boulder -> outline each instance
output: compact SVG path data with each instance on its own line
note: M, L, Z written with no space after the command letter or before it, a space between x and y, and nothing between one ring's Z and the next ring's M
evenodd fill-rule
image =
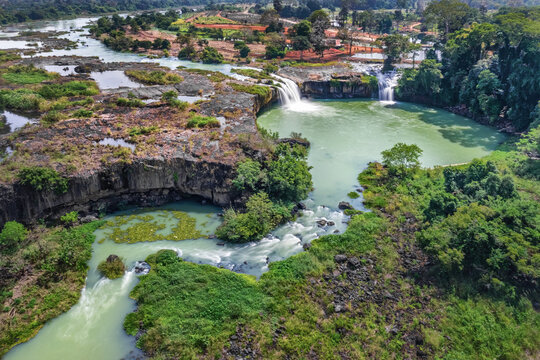
M345 210L349 209L352 210L354 209L352 205L348 202L342 201L338 204L338 208L341 210Z

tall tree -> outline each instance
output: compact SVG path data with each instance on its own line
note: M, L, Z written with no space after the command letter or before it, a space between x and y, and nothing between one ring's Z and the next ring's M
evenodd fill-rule
M408 37L398 34L393 34L391 35L386 35L379 38L374 44L380 48L382 48L386 58L384 62L384 69L390 69L394 63L400 60L402 56L410 51L411 45L409 41Z
M471 8L466 4L458 0L441 0L437 1L431 1L424 11L424 16L428 22L435 24L443 29L444 33L444 39L451 32L455 31L463 27L463 26L467 21L471 14Z
M313 48L316 54L317 54L322 58L327 47L326 44L326 38L325 31L329 24L323 19L319 18L313 23L310 38Z

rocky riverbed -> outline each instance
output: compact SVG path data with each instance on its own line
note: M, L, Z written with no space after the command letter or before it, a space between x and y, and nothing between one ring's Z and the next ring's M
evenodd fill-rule
M182 77L183 81L169 85L141 85L136 88L106 88L93 98L92 116L79 118L68 113L67 118L51 124L44 123L27 126L15 133L0 137L0 147L16 149L0 166L1 175L0 192L0 223L14 219L29 223L41 218L53 218L76 209L82 216L111 210L122 204L154 205L188 196L196 196L218 205L226 205L232 202L230 182L235 175L235 163L246 156L264 158L266 150L256 127L256 114L260 109L276 99L276 91L272 89L270 98L232 89L231 84L242 84L249 90L252 83L239 81L224 75L206 71L191 71L187 69L171 70L144 63L103 63L94 58L66 57L32 59L33 65L47 69L48 65L74 67L74 73L60 78L60 83L77 80L92 80L95 73L122 72L128 70L167 71ZM60 194L53 191L37 191L20 183L16 173L25 166L51 167L69 179L67 192ZM183 110L175 108L161 100L162 93L175 90L180 97L197 95L205 98ZM187 127L187 121L194 116L215 117L219 122L219 127L207 128ZM115 104L119 96L154 100L142 107L120 107ZM30 60L22 60L26 65Z

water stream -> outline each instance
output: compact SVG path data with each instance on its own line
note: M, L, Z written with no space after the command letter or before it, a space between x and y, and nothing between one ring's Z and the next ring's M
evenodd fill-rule
M467 119L442 111L411 104L378 102L370 100L338 101L309 101L302 98L297 85L289 79L278 78L283 85L278 89L282 106L276 106L263 113L258 120L258 124L285 137L292 132L300 132L312 142L308 162L313 168L312 172L315 189L306 202L307 210L294 222L287 223L259 241L246 244L226 244L218 239L202 239L118 244L109 239L107 227L97 230L85 288L81 294L81 299L71 310L46 324L33 339L16 347L4 357L9 360L97 359L110 360L140 358L141 354L135 347L134 338L125 334L122 327L124 316L134 309L135 303L127 296L137 282L137 275L129 269L122 279L110 280L102 278L96 269L98 264L110 254L120 255L131 270L136 262L161 249L172 249L187 260L221 267L258 276L268 270L268 263L286 258L301 251L303 245L320 236L346 230L347 217L336 209L338 201L347 200L362 209L361 198L353 201L345 194L358 188L356 177L369 161L378 160L381 151L398 142L416 143L425 151L421 159L423 166L429 166L463 162L488 154L504 139L503 135ZM106 62L149 61L173 68L180 65L193 68L202 68L231 74L232 65L205 65L171 58L147 59L134 54L114 52L96 40L84 37L85 32L70 31L65 37L80 43L80 47L72 50L56 50L41 55L65 55L98 56ZM143 211L170 226L175 220L171 217L159 215L172 210L184 211L196 219L198 228L205 234L212 234L221 221L217 214L220 209L211 206L185 201ZM34 30L67 30L81 27L96 19L83 18L54 22L32 23ZM381 100L393 100L391 82L387 87L384 83ZM322 219L330 222L321 227L316 222ZM132 210L109 216L123 215ZM19 27L8 30L18 31Z

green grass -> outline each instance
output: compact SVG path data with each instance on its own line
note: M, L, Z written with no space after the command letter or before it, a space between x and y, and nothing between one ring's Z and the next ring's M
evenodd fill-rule
M56 78L59 76L58 74L50 73L42 69L36 68L32 65L16 65L8 68L6 72L2 74L2 77L6 82L14 84L35 84L40 83L46 80L51 80Z
M197 114L192 114L189 118L187 123L187 127L190 128L215 128L220 127L220 124L218 120L214 117L208 116L204 116Z
M66 83L58 84L43 85L38 91L39 95L46 99L56 99L62 97L85 96L91 96L99 94L99 90L95 82L91 81L71 81Z
M152 269L148 275L143 276L130 295L138 302L137 311L128 315L124 324L127 334L135 335L141 325L145 328L151 327L152 331L144 333L138 341L138 345L142 347L151 354L161 353L164 358L174 358L189 359L205 353L218 354L224 341L235 332L237 323L257 318L264 308L265 298L254 277L235 273L208 265L197 265L180 260L173 250L163 250L145 260L151 265Z
M183 78L179 75L171 72L167 72L158 70L154 71L138 70L127 70L125 72L127 76L145 84L152 85L161 85L176 84L182 82Z
M180 70L186 72L200 75L205 76L211 81L217 83L221 82L225 80L232 79L232 78L220 72L207 70L199 69L189 69L181 67L179 67Z
M0 90L0 108L5 108L14 110L25 111L37 111L40 107L40 106L44 101L43 97L31 90L25 89L18 89L16 90Z
M245 76L253 78L259 80L273 80L275 79L271 76L267 74L262 71L258 71L253 69L232 69L231 72L239 74Z
M91 248L95 238L93 232L103 223L99 221L68 229L37 227L15 254L3 257L0 263L0 269L4 275L17 275L17 264L24 263L27 269L31 269L33 277L26 277L14 276L8 281L4 281L0 290L0 302L7 305L9 311L15 309L10 321L0 321L0 356L6 353L10 348L31 338L48 321L68 310L77 302L80 296L80 292L84 285L87 271L87 264L92 252ZM26 280L25 286L21 287L16 298L12 290L18 280Z
M260 100L267 101L271 98L272 94L272 90L270 87L257 85L247 85L235 83L230 83L227 85L231 86L234 90L251 94L256 95L262 99Z

